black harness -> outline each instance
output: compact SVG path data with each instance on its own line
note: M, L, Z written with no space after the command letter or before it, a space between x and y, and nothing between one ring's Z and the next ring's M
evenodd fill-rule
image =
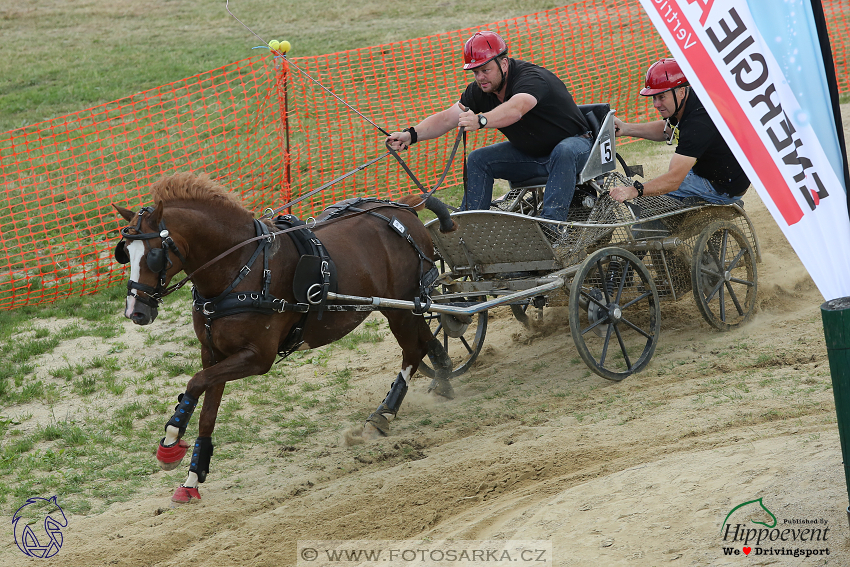
M208 344L212 347L211 323L218 318L249 312L264 314L290 312L302 313L301 318L290 330L278 353L281 361L303 344L304 329L309 312L317 312L320 320L324 311L372 311L372 305L327 305L327 293L337 291L336 267L319 238L308 228L306 223L293 215L277 216L274 221L276 228L283 230L299 227L288 232L300 256L293 279L293 293L297 302L291 303L270 294L271 273L269 266L269 249L275 237L263 223L255 219L254 224L259 243L254 252L231 284L215 298L205 298L193 287L193 309L204 315ZM141 233L141 216L146 212L153 212L153 207L145 207L140 212L135 234L130 234L127 227L121 230L122 239L115 248L115 259L124 265L130 261L124 239L147 241L158 237L163 239L161 248L151 247L147 254L148 267L160 275L156 288L130 280L128 284L128 296L134 288L145 292L150 299L136 295L136 299L154 308L158 306L164 293L167 271L172 264L169 258L169 250L174 252L185 265L184 259L161 220L159 233ZM374 198L359 198L332 205L326 209L327 215L322 221L342 217L346 212L365 213L385 221L389 227L411 245L419 257L419 297L415 298L415 313L422 314L431 306L430 287L439 275L436 264L422 252L403 223L394 216L389 218L371 210L357 208L360 204L377 203L410 209L407 205ZM262 291L240 292L233 291L244 279L261 255L263 259ZM426 262L431 266L425 271Z
M394 216L389 218L372 210L358 208L360 204L377 203L389 205L410 210L417 214L409 206L391 201L374 198L356 198L331 205L326 209L327 215L322 220L328 220L339 217L349 211L359 213L365 213L380 219L387 223L390 228L409 243L417 253L419 260L419 297L413 299L416 307L413 311L417 314L423 314L431 306L430 293L430 287L439 276L439 271L434 261L427 257L413 239L405 225ZM425 267L426 262L431 265L426 272Z
M201 296L194 286L192 290L193 300L193 308L205 317L205 328L208 343L212 349L213 344L211 325L213 321L220 318L243 313L253 312L262 314L290 312L298 312L303 314L300 321L304 321L311 306L305 302L289 303L272 295L269 291L271 280L268 249L271 245L274 238L264 223L254 219L255 232L258 237L263 237L252 255L231 284L217 297L210 299ZM249 274L253 265L261 255L263 259L263 269L262 290L258 292L233 292L234 288ZM294 338L296 343L293 348L293 335L291 331L279 355L285 357L298 348L302 342L300 336ZM303 335L303 326L300 334Z

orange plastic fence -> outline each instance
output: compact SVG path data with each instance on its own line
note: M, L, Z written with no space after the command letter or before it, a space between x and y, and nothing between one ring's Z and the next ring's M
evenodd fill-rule
M397 130L455 102L469 78L459 67L460 51L472 28L429 37L315 57L293 58L290 63L264 54L106 104L0 135L0 199L5 201L0 218L0 310L96 291L126 278L124 269L111 258L119 224L110 203L136 209L148 202L147 186L162 176L181 170L206 172L240 195L248 208L258 213L304 194L384 153L384 135L293 67L307 73L386 131ZM655 117L645 100L636 95L645 67L668 52L638 3L630 0L601 3L591 0L478 28L495 29L507 39L513 56L543 65L562 77L579 103L607 102L629 121ZM292 208L304 217L341 198L359 195L396 196L414 191L413 183L389 157ZM841 93L850 92L847 45L850 34L850 9L845 0L824 0ZM403 156L425 185L434 184L449 159L453 136L420 143ZM460 186L462 155L458 155L442 187ZM467 150L496 141L498 133L470 135Z

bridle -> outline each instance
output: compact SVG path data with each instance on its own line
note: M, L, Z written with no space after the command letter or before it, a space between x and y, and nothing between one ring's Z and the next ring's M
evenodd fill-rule
M138 220L136 226L127 226L120 230L122 238L116 246L114 254L117 262L121 264L126 264L130 263L126 240L143 240L148 251L146 257L147 266L153 272L158 274L157 285L153 287L129 279L127 284L128 296L134 296L136 300L156 310L166 291L167 271L173 264L169 256L169 251L173 252L185 265L185 259L174 242L165 226L164 220L160 220L158 233L142 233L142 218L145 213L150 213L154 211L153 207L143 207L138 213ZM161 247L155 247L147 242L156 238L161 238ZM132 290L138 290L144 292L145 296L135 294ZM130 230L136 230L132 234Z

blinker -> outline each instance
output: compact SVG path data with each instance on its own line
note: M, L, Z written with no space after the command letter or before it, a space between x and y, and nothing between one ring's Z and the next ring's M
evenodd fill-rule
M121 264L128 264L130 261L126 246L126 242L122 239L117 244L115 248L114 255L116 261Z
M158 273L164 270L166 266L166 259L164 251L162 248L152 248L147 255L147 267L153 272Z

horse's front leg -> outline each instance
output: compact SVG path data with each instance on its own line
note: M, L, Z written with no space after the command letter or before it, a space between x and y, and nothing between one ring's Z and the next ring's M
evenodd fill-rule
M200 395L204 392L204 399L199 422L199 434L192 449L192 456L186 481L175 492L171 500L181 503L188 502L194 498L199 500L198 484L204 482L209 471L209 465L213 452L212 435L226 382L248 376L262 374L268 371L275 357L261 356L258 349L248 347L197 373L188 383L186 391L180 397L175 413L166 425L166 437L161 441L158 456L162 467L171 470L177 466L189 448L188 444L181 439ZM160 453L174 447L183 447L182 452L176 460L166 465L160 457Z
M192 449L189 471L186 479L175 491L171 500L178 503L188 503L194 498L200 500L201 498L197 485L204 482L209 471L209 465L213 453L212 434L214 429L218 411L223 395L225 384L221 383L211 387L204 393L204 400L199 419L199 433Z
M188 450L189 446L182 438L198 402L200 391L195 398L188 394L188 390L178 396L178 402L173 415L165 425L165 437L160 441L156 455L162 469L168 471L175 469L180 463ZM206 345L202 345L201 356L203 369L206 370L215 364L215 358L211 349Z

